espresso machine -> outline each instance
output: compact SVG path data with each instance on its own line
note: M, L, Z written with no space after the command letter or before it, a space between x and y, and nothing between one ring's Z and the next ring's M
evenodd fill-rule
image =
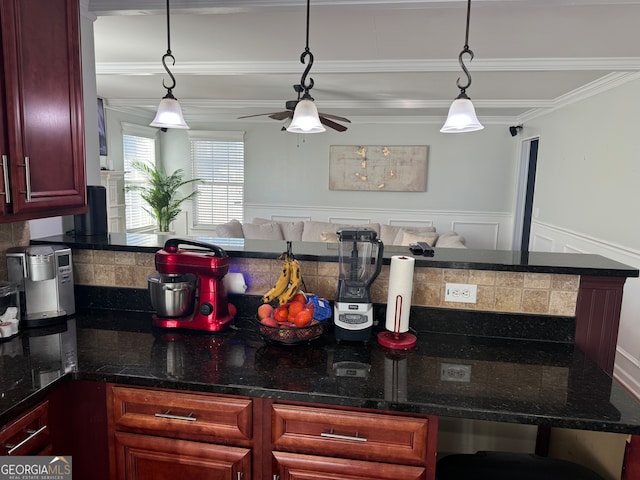
M337 232L339 243L339 271L338 292L334 307L334 331L336 340L359 341L368 341L371 336L373 324L373 307L370 297L370 287L382 269L383 251L383 244L373 229L342 229Z
M65 320L67 316L75 314L74 280L71 249L67 245L35 245L23 247L13 247L8 249L6 254L7 264L7 273L9 281L18 285L20 296L22 323L24 327L39 327Z
M157 273L148 277L148 283L152 306L156 311L152 321L154 326L169 328L178 328L209 331L218 331L223 329L235 318L236 308L228 302L227 293L222 280L229 268L229 259L227 253L221 248L215 245L195 241L178 239L168 239L162 250L156 251L155 262ZM181 244L198 248L188 249L180 248Z

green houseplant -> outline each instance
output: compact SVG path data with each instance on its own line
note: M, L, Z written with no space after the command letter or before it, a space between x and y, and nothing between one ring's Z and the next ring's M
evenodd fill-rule
M180 205L185 201L193 197L197 192L195 191L185 196L180 195L179 189L184 185L200 181L200 179L184 179L184 174L182 169L175 170L172 174L168 174L162 169L140 161L132 161L131 166L145 176L145 185L128 185L125 190L139 192L141 197L149 207L144 210L154 217L157 223L158 230L162 232L168 232L170 223L177 217L181 210Z

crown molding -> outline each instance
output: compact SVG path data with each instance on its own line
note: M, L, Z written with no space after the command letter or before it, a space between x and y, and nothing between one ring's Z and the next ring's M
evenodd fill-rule
M640 57L595 57L593 58L521 58L499 59L478 59L473 61L472 70L476 72L499 71L587 71L591 70L602 71L640 71ZM314 66L314 72L343 74L350 73L380 73L441 72L459 71L460 67L458 61L453 59L416 59L390 60L324 61ZM271 62L258 61L254 62L179 62L171 68L174 74L187 75L237 75L260 74L297 74L300 70L300 61L281 61ZM96 62L96 75L139 75L164 74L165 70L160 62Z

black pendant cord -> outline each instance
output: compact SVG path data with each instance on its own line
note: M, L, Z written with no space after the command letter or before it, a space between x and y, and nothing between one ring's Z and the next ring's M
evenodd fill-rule
M167 52L163 55L162 59L162 63L164 68L171 79L172 83L170 86L166 86L164 78L162 83L163 87L167 89L167 97L174 98L172 94L172 90L176 85L175 77L174 76L167 65L167 59L172 59L172 65L175 65L175 59L171 52L170 41L170 5L169 7L170 0L166 0L166 4L167 36Z
M459 76L456 83L461 92L461 95L465 95L466 89L470 86L472 81L471 76L464 62L463 57L465 55L469 55L469 61L472 61L474 57L474 53L469 47L469 34L470 16L471 0L468 0L467 9L466 26L465 39L465 43L463 49L458 56L458 60L461 67L464 73L467 78L467 84L460 84L460 78Z
M307 57L309 61L302 75L300 83L304 90L303 98L310 99L309 91L314 87L314 80L310 77L307 84L307 77L313 64L314 57L309 48L309 36L310 14L310 0L307 0L306 32L306 44L305 49L301 55L300 60L302 64L305 64Z

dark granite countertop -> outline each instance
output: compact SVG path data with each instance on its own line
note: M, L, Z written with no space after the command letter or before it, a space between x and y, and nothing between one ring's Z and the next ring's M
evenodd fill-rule
M290 347L267 344L259 336L252 320L239 317L227 331L212 334L197 332L164 330L151 327L151 313L86 310L58 326L27 330L16 338L0 344L0 424L37 401L59 382L77 379L258 397L444 416L624 433L640 434L640 403L570 343L487 338L417 331L418 345L409 352L394 352L383 349L374 340L368 344L336 343L330 332L314 343ZM442 379L443 370L450 380ZM467 375L470 381L458 381Z
M527 252L496 250L483 250L436 247L434 257L416 256L416 266L443 268L489 270L618 277L639 277L639 269L615 261L599 255L550 252ZM110 233L105 236L94 237L66 235L58 235L32 240L33 244L52 243L61 243L77 249L111 250L155 253L169 237L165 235L120 233ZM208 243L213 243L225 249L230 257L263 258L277 259L286 248L286 241L233 239L206 237L193 237L190 239ZM338 246L334 243L304 242L292 242L292 251L300 260L323 261L338 262ZM389 264L392 255L412 255L407 247L386 245L384 249L384 263Z

